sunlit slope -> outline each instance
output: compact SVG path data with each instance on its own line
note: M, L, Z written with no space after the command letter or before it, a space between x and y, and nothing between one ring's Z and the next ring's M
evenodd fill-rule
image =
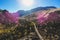
M60 11L60 8L56 8L58 9L52 9L46 10L42 10L35 12L31 13L30 15L24 16L24 18L31 19L31 20L36 19L38 18L36 17L40 14L47 14L47 15L52 12L59 11Z
M23 19L23 20L25 19L29 21L29 20L32 21L33 20L33 21L37 19L37 17L39 14L44 14L46 18L47 15L52 12L55 12L55 11L60 11L60 8L57 9L50 9L50 10L42 10L33 13L22 18L22 17L20 19ZM4 29L5 28L5 25L2 25L2 24L0 25L0 33L2 33L8 31L8 30L11 30L9 27L8 29ZM23 18L24 18L24 19ZM13 27L13 26L12 26ZM3 29L4 29L4 30Z

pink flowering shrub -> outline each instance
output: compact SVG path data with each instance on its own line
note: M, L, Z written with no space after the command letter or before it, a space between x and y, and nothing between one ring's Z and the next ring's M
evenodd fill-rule
M20 22L19 21L19 14L17 13L13 13L12 15L13 19L12 20L16 23Z
M60 22L60 12L59 14L60 11L57 11L49 13L44 13L44 12L38 15L37 18L37 22L41 25L47 25L47 23L52 22L50 23L56 22L54 23Z
M18 23L18 22L19 18L18 20L19 14L17 13L12 13L14 14L7 12L9 11L4 10L6 11L1 12L0 15L0 23Z

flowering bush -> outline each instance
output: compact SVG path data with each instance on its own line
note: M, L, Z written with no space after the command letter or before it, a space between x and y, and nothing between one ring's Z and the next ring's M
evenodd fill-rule
M52 22L50 23L56 22L54 23L60 22L60 11L54 11L56 12L46 13L41 13L41 14L37 16L37 22L41 25L47 25L47 23Z
M7 10L2 10L4 11L0 12L0 23L9 23L7 22L14 23L18 23L18 19L19 21L18 17L19 17L18 13L13 13L13 14L8 12Z

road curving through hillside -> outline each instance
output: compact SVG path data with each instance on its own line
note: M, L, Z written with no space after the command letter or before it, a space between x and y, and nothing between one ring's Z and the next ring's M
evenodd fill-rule
M32 23L34 26L35 31L38 36L40 40L44 40L40 33L39 33L35 23L33 21Z

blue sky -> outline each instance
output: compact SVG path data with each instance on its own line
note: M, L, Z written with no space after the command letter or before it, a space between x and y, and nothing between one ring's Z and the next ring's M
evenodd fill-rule
M29 7L28 8L23 6L16 1L18 0L0 0L0 9L6 9L11 12L15 12L19 10L28 10L38 7L42 6L40 7L51 6L55 6L59 8L60 8L60 0L34 0L35 4L33 6ZM21 3L21 0L20 1Z

